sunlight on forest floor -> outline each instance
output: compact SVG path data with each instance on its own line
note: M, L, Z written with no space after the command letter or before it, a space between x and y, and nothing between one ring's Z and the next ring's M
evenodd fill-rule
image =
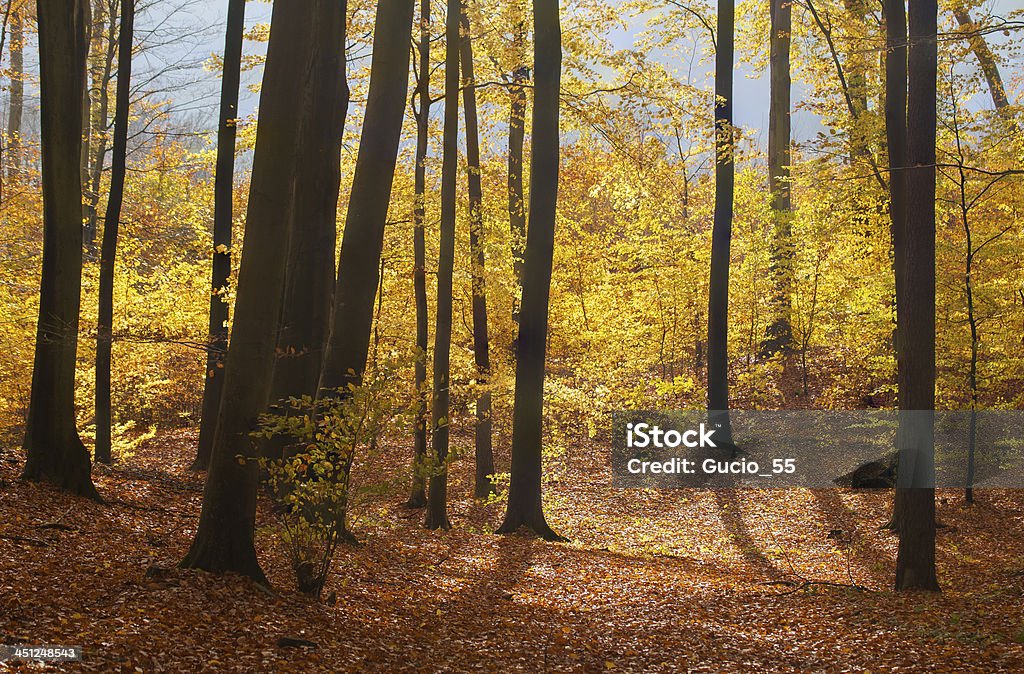
M340 550L324 596L336 595L336 604L311 602L295 592L292 574L274 538L265 506L257 524L257 546L276 598L241 579L174 570L193 536L201 506L202 477L188 472L196 436L190 431L159 435L123 464L94 470L97 487L110 504L107 508L17 480L22 458L0 461L0 643L83 644L86 671L367 671L440 671L448 667L486 671L890 671L1021 671L1024 667L1024 534L1024 493L984 492L970 511L954 491L939 492L938 565L944 592L938 596L890 593L896 538L876 529L888 518L890 495L846 490L612 491L604 448L589 446L570 449L558 480L546 486L551 522L572 543L550 544L520 536L491 536L503 508L460 498L450 504L453 531L430 533L421 527L422 512L403 509L403 487L361 499L352 516L362 546ZM371 465L358 465L355 479L377 485L405 472L408 452L402 447ZM466 458L455 463L450 495L470 493L473 463ZM280 636L310 640L319 647L280 648Z

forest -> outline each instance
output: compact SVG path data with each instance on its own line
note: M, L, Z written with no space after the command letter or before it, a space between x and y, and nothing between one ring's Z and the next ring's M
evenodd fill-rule
M1024 3L1012 0L2 0L0 17L0 671L518 671L655 672L1024 671L1024 114ZM691 465L726 477L688 476Z

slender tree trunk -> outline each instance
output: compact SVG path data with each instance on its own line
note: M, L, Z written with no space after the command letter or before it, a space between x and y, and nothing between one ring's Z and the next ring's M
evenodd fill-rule
M42 150L43 252L39 311L31 395L27 427L23 446L27 456L23 478L50 482L76 494L100 500L91 480L89 454L77 433L74 401L76 358L81 286L82 252L80 157L81 144L79 106L67 106L67 101L79 101L83 95L87 46L85 38L85 12L81 0L68 0L62 3L39 0L37 6L39 33Z
M934 443L933 433L935 393L935 241L937 26L937 0L909 0L907 180L908 195L904 259L905 279L897 299L902 366L899 376L900 427L900 465L898 490L903 492L903 512L898 526L899 542L895 586L897 590L938 590L935 565Z
M978 60L990 91L994 106L998 113L1006 119L1013 120L1012 113L1009 109L1009 102L996 59L983 36L978 32L980 27L973 21L967 9L960 5L955 5L952 11L961 29L967 34L968 44Z
M233 216L234 174L241 61L243 47L245 0L229 0L222 78L215 176L212 269L212 278L209 315L207 362L198 447L192 470L204 470L209 466L224 381L224 362L228 345L229 306L225 298L230 275Z
M82 86L81 117L82 123L81 134L82 139L80 157L80 183L83 189L87 189L90 179L90 174L92 123L92 99L87 77L86 86ZM87 72L91 72L94 27L93 22L92 0L82 0L86 16ZM83 229L88 221L88 196L83 190L81 202ZM83 231L83 240L88 236L88 232Z
M463 94L465 112L469 202L470 206L470 245L472 261L472 304L474 353L478 384L481 388L476 403L475 453L476 467L474 497L485 498L495 490L491 478L494 473L492 442L491 396L489 385L490 366L486 295L484 233L478 118L473 65L473 51L468 8L463 1L462 23L461 61L464 85Z
M414 183L415 198L414 213L414 268L413 272L416 312L416 338L417 352L415 365L416 407L414 442L414 457L411 493L406 505L410 508L420 508L426 505L426 480L422 470L427 451L427 434L429 393L426 387L426 374L428 339L428 306L426 284L425 223L426 159L429 135L430 88L429 83L430 65L430 0L420 0L420 29L418 49L419 62L417 90L419 105L416 116L417 132L416 160Z
M10 102L8 128L7 172L8 181L13 182L18 179L21 169L21 139L24 104L24 34L22 13L24 9L19 8L12 10L10 28Z
M525 526L546 540L564 540L547 523L543 512L541 493L543 426L543 398L550 284L552 271L559 171L559 101L561 74L561 32L558 0L534 0L535 70L536 75L534 104L529 219L523 275L523 302L520 317L516 374L510 485L506 515L497 533L512 533Z
M855 161L860 157L871 156L870 141L871 131L865 126L865 116L868 111L868 72L867 50L854 49L847 52L846 69L848 73L847 81L849 92L856 114L852 116L851 161ZM865 26L867 11L865 0L843 0L844 9L849 17L856 26Z
M523 181L524 142L525 136L525 119L527 108L527 93L524 85L530 80L530 68L522 65L513 72L510 88L511 106L509 124L508 157L508 205L513 268L517 291L521 294L523 281L524 250L527 232L526 230L527 220ZM513 320L518 325L520 310L520 297L513 300Z
M363 126L343 236L335 292L331 334L320 379L320 395L361 381L366 365L373 320L373 309L379 278L379 266L407 95L410 57L409 41L414 7L414 0L379 0L377 8L369 89Z
M291 229L297 153L295 140L301 132L302 113L310 102L303 98L311 71L312 48L310 38L326 0L291 0L274 4L261 98L246 224L230 348L226 359L223 392L198 530L181 566L217 572L233 571L262 582L266 581L256 557L253 541L259 471L256 449L250 436L269 400L284 284L287 248Z
M111 0L106 13L107 21L102 64L93 69L93 86L97 96L97 104L90 135L96 136L96 146L89 170L89 183L86 201L85 245L87 259L94 260L97 254L95 242L98 231L98 210L103 169L108 149L107 133L109 126L109 89L113 73L113 66L117 50L117 27L118 23L116 0Z
M791 159L791 90L790 51L792 27L792 0L771 0L770 97L768 155L769 182L774 228L771 268L774 285L772 298L773 318L761 347L761 355L769 357L792 348L791 310L792 262L793 257L790 171Z
M907 31L905 3L901 0L886 0L884 6L886 23L885 90L885 112L887 145L890 176L889 180L891 235L892 242L895 294L899 299L904 281L904 259L906 247L907 186ZM904 492L897 490L894 502L893 517L887 528L898 530L903 511L903 500ZM897 364L897 379L904 367L902 360L901 333L897 322L893 335Z
M734 15L734 0L719 0L716 57L715 92L715 147L716 151L715 190L715 201L710 272L708 321L708 408L714 423L721 424L720 436L725 444L732 443L729 419L728 368L728 318L730 254L734 188L735 183L733 113Z
M340 178L340 154L349 97L346 75L345 49L347 6L345 0L328 3L328 14L320 14L313 40L313 71L305 99L309 102L298 144L302 161L297 164L293 215L294 221L288 255L282 318L277 345L277 360L271 392L271 402L293 397L315 396L329 332L335 279L335 259ZM276 438L265 447L270 456L279 456L283 441Z
M117 81L110 190L105 217L101 249L95 379L95 461L107 464L111 463L111 428L112 420L111 387L111 363L113 308L113 287L118 235L124 195L131 78L131 66L134 29L135 0L121 0Z
M450 361L453 295L453 278L455 245L458 154L458 98L460 86L459 60L461 0L448 0L446 22L445 95L441 188L441 210L433 373L432 441L436 471L430 478L428 508L425 525L428 529L451 528L447 516L447 458L449 446L450 418Z

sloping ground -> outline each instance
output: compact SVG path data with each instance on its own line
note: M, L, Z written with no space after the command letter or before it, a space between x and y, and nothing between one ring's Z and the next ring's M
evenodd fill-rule
M185 552L198 520L202 480L187 471L195 438L191 432L161 435L114 469L97 468L96 481L109 506L81 501L17 479L23 456L12 448L0 455L0 643L83 645L87 661L67 669L94 671L503 671L1024 671L1024 493L980 492L980 503L969 510L958 493L942 492L938 514L946 527L939 536L941 595L896 595L890 591L896 540L876 527L887 519L890 495L836 490L644 492L611 489L604 451L594 446L578 447L560 460L546 496L554 527L573 541L561 544L491 535L502 509L458 499L451 507L453 531L429 533L420 527L422 514L399 507L407 453L403 448L357 469L362 484L389 482L390 491L360 498L353 525L364 545L340 550L325 596L336 593L335 605L311 602L294 593L291 575L264 513L258 537L261 559L277 595L272 597L243 579L174 570L147 575L149 567L173 567ZM469 493L471 459L457 461L450 494ZM278 647L282 635L314 641L319 647Z

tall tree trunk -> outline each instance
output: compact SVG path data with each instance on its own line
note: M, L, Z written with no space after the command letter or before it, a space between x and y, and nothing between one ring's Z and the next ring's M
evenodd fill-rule
M490 363L487 318L484 233L478 118L473 63L473 53L470 22L467 4L462 2L462 28L461 57L466 134L469 203L470 207L470 247L471 251L473 338L477 383L481 388L476 401L475 453L476 465L474 496L483 499L495 490L491 478L494 473L492 442L491 396L489 388Z
M95 137L95 152L88 169L89 179L86 202L85 245L87 259L94 260L97 253L95 242L98 231L98 209L103 170L108 149L107 135L109 127L109 89L113 74L113 67L117 49L116 35L118 22L116 0L110 0L106 13L106 33L103 48L102 62L93 68L93 80L92 84L97 96L96 108L91 123L90 135Z
M24 104L24 36L22 8L17 8L12 11L10 23L10 97L9 118L7 131L8 143L6 171L9 183L17 180L21 169L21 139Z
M409 40L415 0L379 0L376 14L369 89L361 137L343 236L335 292L331 334L319 386L321 395L361 381L366 365L373 320L373 307L380 275L379 266L407 95L410 58Z
M761 348L761 354L768 357L790 349L792 342L791 314L792 262L793 257L790 172L791 158L791 90L790 51L792 27L792 0L771 0L770 95L768 153L769 187L773 215L774 231L771 266L774 287L772 296L773 318Z
M430 478L428 508L425 525L429 529L448 529L450 525L447 516L447 458L449 446L450 420L450 359L453 304L453 278L455 245L458 154L458 102L460 83L460 24L461 0L447 0L443 147L441 186L441 210L433 371L432 441L436 471Z
M907 28L905 0L885 0L884 9L886 22L885 93L885 112L887 145L890 177L889 182L891 231L895 292L897 299L901 295L904 282L904 261L906 246L907 191ZM888 527L897 531L902 518L904 492L898 489L895 495L893 517ZM898 379L903 368L901 334L898 318L893 341L896 354Z
M349 100L346 72L345 50L347 1L337 1L328 4L330 15L320 15L313 39L313 71L305 99L309 102L298 144L302 161L297 164L292 235L288 253L282 319L277 345L277 359L270 399L276 401L290 397L315 396L330 326L330 315L334 291L338 201L341 175L340 157L344 126ZM276 440L267 449L276 457L282 446Z
M330 0L291 0L274 4L261 97L246 224L230 348L226 359L223 392L198 530L181 566L217 572L233 571L262 582L266 580L257 560L253 543L259 469L254 444L250 436L269 400L283 293L287 250L291 228L297 153L295 141L301 131L302 112L309 103L303 96L311 65L311 36L322 9Z
M868 111L868 53L858 48L848 51L846 69L848 73L847 82L849 89L849 94L856 112L851 119L852 126L851 149L850 156L852 163L860 157L871 156L870 140L870 129L866 128L865 116ZM843 0L844 9L854 25L865 27L867 12L865 0Z
M719 0L718 6L715 85L715 147L716 151L715 190L715 201L710 268L708 326L708 408L714 423L721 424L719 437L726 443L731 443L729 418L728 371L728 318L730 254L734 188L733 94L734 34L734 0Z
M521 295L523 280L524 250L527 234L526 230L527 220L523 181L523 174L525 127L525 118L527 110L527 94L525 86L530 80L530 67L522 66L514 70L509 90L511 101L508 147L508 206L510 226L510 236L514 275L517 290ZM513 300L513 321L518 325L520 310L520 297Z
M91 480L89 454L77 433L74 399L76 359L82 268L81 188L79 166L81 143L80 107L66 103L83 98L87 44L85 37L85 12L81 0L67 0L63 3L41 0L37 3L39 34L41 107L43 220L43 255L34 367L27 427L23 446L27 456L23 478L51 482L73 493L100 500Z
M245 0L229 0L221 90L214 192L213 251L206 373L198 447L192 470L204 470L209 466L224 381L223 367L228 345L228 331L229 307L225 298L230 275L233 215L234 174L241 61L243 47Z
M1009 109L1009 100L1005 89L997 62L983 35L978 32L980 28L972 19L967 9L961 5L953 5L953 14L962 30L967 34L968 44L978 60L984 76L988 85L995 109L1004 118L1013 121L1012 113Z
M558 0L534 0L535 70L535 86L529 217L523 276L523 302L520 317L516 374L510 485L506 514L498 533L512 533L524 525L546 540L564 540L547 523L543 512L541 493L543 426L543 398L550 284L552 271L559 171L559 103L561 72L561 35Z
M124 194L131 79L131 65L134 34L133 27L136 0L121 0L117 81L110 189L105 216L101 249L95 378L95 460L108 465L111 461L111 366L114 274L118 235Z
M83 229L83 242L88 233L84 229L88 220L88 196L84 191L89 186L90 176L92 123L91 117L92 111L92 99L87 75L86 86L82 86L81 115L81 135L82 139L79 163L80 181L83 190L81 202ZM94 31L93 20L92 2L97 0L83 0L83 5L86 18L86 33L87 55L86 61L87 73L92 71L90 65L92 56Z
M419 106L416 112L417 131L416 160L414 183L414 268L413 272L416 312L416 344L415 381L417 401L415 415L413 476L410 496L406 504L410 508L420 508L426 505L426 480L422 470L427 451L427 433L429 393L426 388L426 372L428 340L428 306L426 284L425 225L425 191L426 159L429 137L430 83L430 0L420 0L420 28L418 50L419 61L417 91Z
M900 429L900 455L899 488L903 493L903 516L898 528L899 538L895 586L897 590L938 590L935 562L934 440L933 435L935 392L935 235L937 52L937 0L909 0L907 180L908 195L904 261L905 280L897 300L903 365L899 377Z

